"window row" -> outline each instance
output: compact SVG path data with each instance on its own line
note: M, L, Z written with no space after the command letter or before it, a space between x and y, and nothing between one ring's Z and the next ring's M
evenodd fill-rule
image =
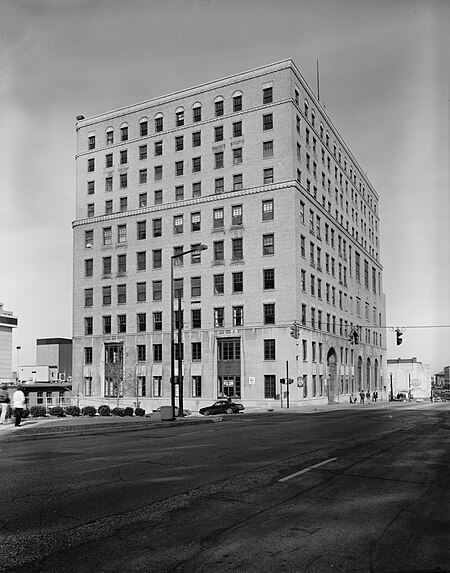
M174 121L172 127L180 127L184 126L187 119L186 114L186 110L180 106L175 110ZM217 96L214 101L214 117L222 117L226 112L225 99L221 96ZM235 113L243 111L243 96L242 92L237 92L232 96L231 111ZM202 104L198 102L191 107L191 120L193 124L202 121ZM155 134L164 131L164 122L165 116L161 113L157 113L153 119L153 128ZM150 131L150 120L146 117L139 119L139 137L144 137L149 135ZM262 104L268 104L273 102L273 87L265 87L262 92ZM119 142L129 141L129 125L124 122L119 129ZM113 127L108 127L105 132L105 139L106 145L110 145L114 144L115 138L115 131ZM88 149L93 151L96 147L96 136L93 132L88 135Z

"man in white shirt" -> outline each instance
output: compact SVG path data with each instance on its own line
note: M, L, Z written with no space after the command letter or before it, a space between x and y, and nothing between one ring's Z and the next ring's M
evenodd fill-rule
M17 388L13 395L13 404L15 419L15 426L20 426L21 421L22 417L22 413L25 406L25 396L21 388L22 387L17 387Z

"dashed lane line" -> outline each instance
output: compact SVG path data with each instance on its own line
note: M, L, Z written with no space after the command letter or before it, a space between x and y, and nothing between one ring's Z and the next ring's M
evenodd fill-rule
M335 457L323 461L312 466L305 468L304 469L297 472L284 477L278 480L280 482L284 482L289 480L293 478L306 473L312 470L322 466L331 462L338 459L339 458Z

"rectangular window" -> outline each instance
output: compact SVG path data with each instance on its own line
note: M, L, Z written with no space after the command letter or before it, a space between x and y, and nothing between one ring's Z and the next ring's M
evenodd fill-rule
M223 168L224 166L224 153L222 152L218 152L214 153L214 168L216 169Z
M122 212L127 210L127 198L125 197L121 197L120 200L120 211Z
M195 182L193 183L192 184L192 197L195 198L197 197L201 197L201 182Z
M90 150L95 149L95 136L89 136L88 139L88 149Z
M275 287L275 270L273 269L264 269L263 272L263 289L265 290L274 289Z
M243 258L243 238L233 238L232 241L232 259L233 261L238 260L242 260Z
M238 95L233 97L233 112L237 112L242 110L242 95Z
M202 117L202 108L199 106L197 106L193 108L193 122L197 122L201 121Z
M263 88L263 104L273 103L273 87L266 87L268 88Z
M155 311L157 312L153 312L153 330L156 331L162 331L162 312L160 311Z
M106 200L105 203L105 214L111 214L113 211L113 200Z
M182 161L179 161L175 162L175 175L178 176L182 176L184 172L184 162Z
M154 249L152 252L152 268L156 269L157 268L161 268L162 266L162 250L160 249Z
M85 335L92 335L93 333L93 317L85 317L84 321L85 329Z
M88 181L87 184L87 194L90 195L94 194L95 190L95 181Z
M241 226L243 221L242 212L242 205L235 205L237 206L232 206L232 225L235 226Z
M173 217L173 230L175 234L179 234L183 233L183 215L178 215Z
M274 375L264 375L264 397L267 399L275 399L276 397L276 376Z
M224 274L217 274L213 276L213 286L214 294L224 294Z
M237 165L242 163L242 148L234 148L233 151L233 165Z
M271 113L269 114L264 114L263 117L263 129L264 131L273 129L273 114Z
M120 304L125 304L126 302L126 284L119 284L121 285L117 285L117 303Z
M137 302L145 302L146 300L146 282L140 282L136 284L137 288Z
M184 124L184 111L182 110L177 112L176 113L176 125L177 127L185 125Z
M125 243L127 240L126 225L118 225L117 230L117 242L120 243Z
M160 117L155 118L155 131L158 132L162 132L163 130L163 117L160 116Z
M224 178L216 178L215 181L215 193L223 193L224 191Z
M180 201L184 199L184 185L180 185L175 187L175 199L176 201Z
M217 142L222 141L224 137L223 134L223 126L218 126L214 127L214 141Z
M243 326L243 306L234 306L233 309L233 326Z
M88 230L90 231L85 231L85 248L91 248L93 247L94 231L92 230Z
M118 315L117 318L118 333L125 333L126 331L126 315Z
M223 208L218 208L213 210L213 228L223 228L224 224L224 212Z
M161 166L155 166L154 169L154 179L155 181L159 181L162 180L163 176L163 167Z
M120 188L123 189L127 188L127 173L124 173L120 174Z
M195 173L200 172L201 170L201 157L196 157L192 159L192 172Z
M93 275L93 259L86 259L85 262L85 277L92 277Z
M107 315L109 316L104 316L102 317L103 329L103 334L111 334L111 316Z
M268 200L263 200L262 203L262 219L263 221L268 220L273 220L274 216L274 204L272 199Z
M117 256L117 274L122 275L126 274L127 265L126 264L126 254L121 254Z
M192 147L196 147L201 146L201 132L199 131L192 133Z
M263 305L264 324L275 324L275 304L273 303L267 303Z
M139 184L143 184L147 183L148 176L148 172L147 169L143 169L139 170Z
M92 307L93 305L93 288L88 288L84 290L84 306L87 307Z
M128 162L128 154L127 150L124 150L120 151L120 163L121 165L129 163Z
M213 260L216 262L225 260L224 259L224 241L215 241L213 244Z
M193 361L200 362L202 358L201 346L201 342L195 342L191 344L192 360Z
M105 286L103 287L102 288L102 303L104 306L109 305L111 305L112 300L111 291L111 286Z
M105 192L111 192L113 189L113 177L111 176L109 176L105 178Z
M146 313L138 313L137 316L137 331L140 332L144 332L147 330L146 317Z
M160 218L156 219L153 219L153 237L161 237L162 235L162 219Z
M87 364L92 364L92 347L84 347L84 363Z
M162 344L153 344L153 361L156 362L162 362Z
M191 213L191 231L193 232L202 230L201 229L201 216L200 212L195 212L197 213Z
M87 171L89 172L93 172L95 169L95 159L93 158L89 159L88 158L87 167Z
M146 345L142 344L138 344L140 345L137 345L137 361L140 362L146 362Z
M263 158L270 157L274 156L273 155L273 140L269 141L263 142Z
M137 376L137 393L139 397L145 397L146 395L146 377L142 375L138 375L140 376Z
M201 297L201 277L191 277L191 298L196 298Z
M232 273L232 283L233 293L239 293L243 292L243 272L234 272L236 273Z
M184 147L184 136L182 135L180 136L176 136L175 139L175 151L182 151Z
M275 344L275 339L264 339L264 360L269 360L273 361L276 359Z
M266 234L268 235L263 235L263 255L273 255L274 253L274 235L272 234Z
M274 173L273 168L267 168L263 170L263 182L266 186L266 184L270 184L274 182Z
M243 188L243 175L241 174L237 174L233 175L233 191L240 190L244 189Z
M197 328L201 328L201 309L192 309L191 312L191 325L193 329Z
M195 397L201 397L202 395L202 385L201 376L199 375L194 375L196 376L192 376L192 396Z
M153 281L152 286L153 284L153 301L162 300L162 282L163 281L159 280L157 281Z
M224 310L223 306L218 308L214 308L214 327L224 327Z
M243 135L242 126L242 121L238 121L233 123L233 129L232 134L233 132L233 137L239 137Z
M127 141L128 139L128 127L126 126L122 127L121 128L121 141Z

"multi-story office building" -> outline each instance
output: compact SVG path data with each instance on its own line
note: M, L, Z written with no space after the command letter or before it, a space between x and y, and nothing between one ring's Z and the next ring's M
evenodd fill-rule
M181 351L185 406L194 409L224 395L253 406L286 407L286 388L279 380L288 377L295 381L288 388L291 407L314 401L336 401L361 388L381 389L385 355L385 306L379 250L378 194L291 59L87 119L78 117L77 196L74 229L74 387L89 402L114 402L118 391L124 394L123 405L138 401L147 409L171 402L171 269L175 298L181 297L181 313L175 304L175 321L183 326L181 345L175 336L175 355ZM293 322L298 322L298 339L290 335ZM204 244L208 249L177 256Z

